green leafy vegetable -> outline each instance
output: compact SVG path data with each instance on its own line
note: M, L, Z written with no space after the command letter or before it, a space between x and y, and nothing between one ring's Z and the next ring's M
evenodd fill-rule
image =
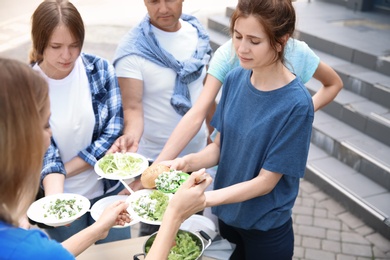
M156 187L159 190L166 193L175 193L177 190L185 180L187 180L189 176L188 174L181 171L171 170L168 172L164 172L157 177L155 181Z
M42 205L44 210L45 210L44 217L47 218L51 217L57 219L57 220L66 219L76 215L77 214L82 210L82 202L81 200L71 199L58 199L51 201L47 204Z
M190 233L179 230L177 234L175 239L176 245L172 247L168 256L168 260L194 260L198 258L200 256L201 252L201 248L197 243L196 241ZM149 245L149 242L145 249L146 253L148 253L155 238L155 235Z
M133 209L139 216L151 221L161 221L163 217L165 211L168 205L169 197L165 194L157 190L155 190L149 194L144 195L137 199L133 204Z
M126 177L138 174L142 169L141 169L144 162L142 158L137 157L124 153L116 153L112 154L108 154L104 156L101 160L99 160L98 164L101 170L106 174L114 174L120 176Z

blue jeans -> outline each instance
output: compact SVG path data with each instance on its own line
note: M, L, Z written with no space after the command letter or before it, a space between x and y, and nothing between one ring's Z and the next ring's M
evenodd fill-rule
M88 212L78 219L76 221L72 222L70 226L66 226L58 227L50 229L45 229L45 231L50 237L50 238L55 240L61 243L62 242L80 231L91 225L95 222L91 216L89 212ZM100 244L120 240L127 239L131 238L130 226L125 228L111 228L106 238L98 241L97 240L96 244ZM91 200L91 206L96 202L101 199L108 196L116 195L125 188L122 184L118 188L113 191Z
M246 230L230 226L219 220L219 228L221 236L230 242L236 244L236 247L230 259L231 260L290 260L293 258L294 244L294 237L291 217L285 224L277 228L266 231L254 230Z

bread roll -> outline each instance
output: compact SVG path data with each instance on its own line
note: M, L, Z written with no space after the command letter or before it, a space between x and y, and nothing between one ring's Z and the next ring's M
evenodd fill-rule
M155 180L161 173L165 172L170 171L170 168L167 166L160 164L153 164L144 171L141 176L141 182L144 188L155 188Z

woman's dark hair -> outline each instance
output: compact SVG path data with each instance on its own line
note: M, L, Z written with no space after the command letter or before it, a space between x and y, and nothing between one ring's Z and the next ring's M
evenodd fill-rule
M48 44L48 43L53 32L56 27L62 24L68 28L73 36L80 43L80 50L83 45L85 34L85 30L83 21L81 15L73 4L66 0L44 0L37 8L33 14L31 19L32 21L32 28L31 32L32 40L32 49L30 52L29 59L30 63L41 62L43 59L43 53Z
M288 38L293 35L295 28L296 16L294 8L291 0L239 0L236 8L231 18L230 28L230 32L233 36L236 20L242 17L246 18L252 16L256 18L265 30L265 32L269 39L271 47L275 50L275 61L279 60L283 61L284 48ZM282 51L277 52L277 47L282 46Z

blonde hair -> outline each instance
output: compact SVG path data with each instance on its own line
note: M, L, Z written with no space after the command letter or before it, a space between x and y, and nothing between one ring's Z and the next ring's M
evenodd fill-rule
M0 160L0 220L16 225L20 216L25 213L28 207L34 199L39 187L40 174L44 153L45 152L43 130L43 113L48 110L49 102L47 82L36 72L27 65L15 60L0 58L0 149L1 153Z

